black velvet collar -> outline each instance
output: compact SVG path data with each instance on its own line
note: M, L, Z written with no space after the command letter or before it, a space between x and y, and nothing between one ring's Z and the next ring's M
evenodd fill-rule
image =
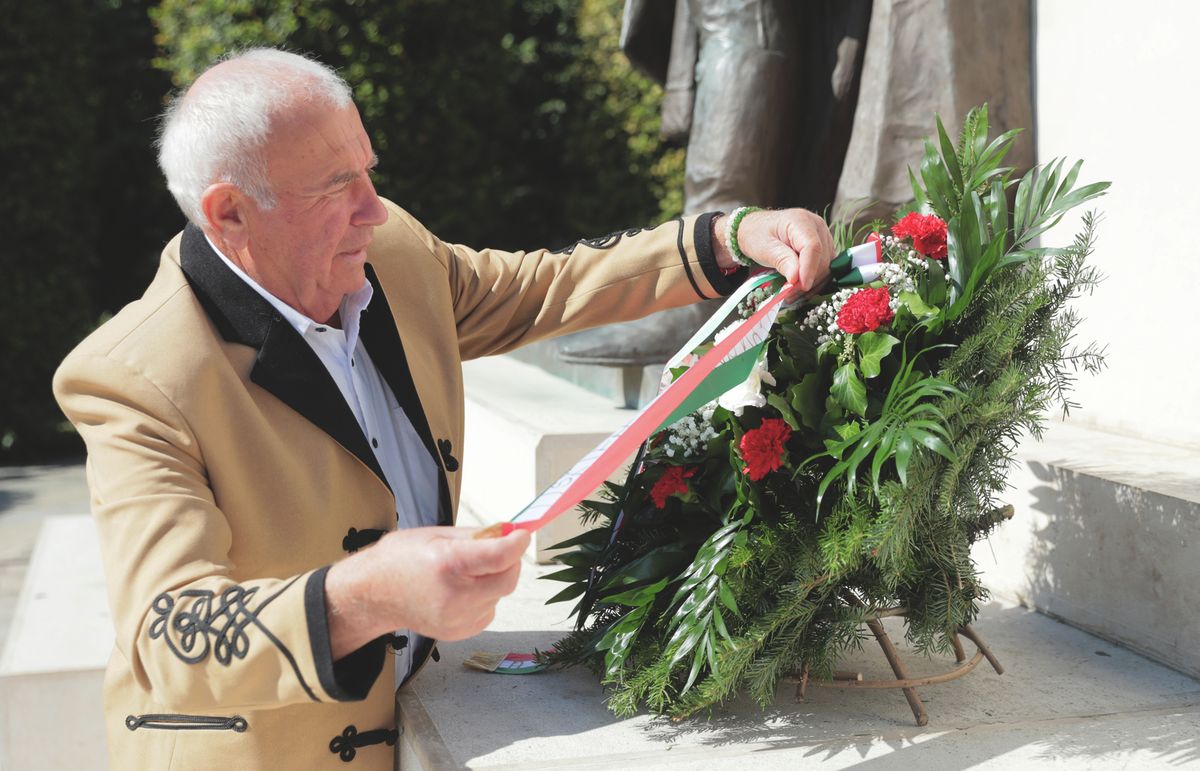
M233 272L212 249L202 232L192 224L186 225L180 247L181 266L193 290L225 340L259 349L250 379L316 425L371 469L384 485L389 485L353 414L324 365L295 329L265 300ZM393 392L439 470L439 524L451 525L448 485L386 296L371 265L365 271L374 291L371 307L362 315L361 334L375 364Z

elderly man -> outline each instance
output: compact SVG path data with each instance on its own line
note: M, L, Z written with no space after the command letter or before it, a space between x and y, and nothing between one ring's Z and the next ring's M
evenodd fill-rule
M111 768L231 769L340 767L345 762L390 769L397 737L393 690L437 656L434 641L466 638L488 626L499 598L513 591L528 534L481 540L453 526L462 466L463 400L460 360L499 353L534 340L728 293L738 280L717 213L550 250L510 253L444 244L403 210L377 196L369 176L376 159L346 84L325 66L293 54L255 49L213 66L174 102L165 119L159 158L169 186L190 223L163 251L160 269L145 294L100 328L66 358L55 378L55 396L88 445L88 476L106 570L117 641L104 682ZM739 244L747 254L808 288L824 278L832 246L819 217L795 211L751 214L740 227Z

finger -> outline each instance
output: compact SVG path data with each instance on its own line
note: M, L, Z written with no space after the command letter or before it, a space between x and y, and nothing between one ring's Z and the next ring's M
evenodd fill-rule
M473 533L472 538L479 539L500 537L512 531L513 527L512 523L508 522L498 522L478 530Z
M447 547L451 549L457 573L469 576L484 576L503 572L519 562L530 542L530 534L524 530L515 530L504 537L475 540L468 531L462 538L447 541Z
M832 236L823 220L814 216L812 218L811 239L808 244L808 248L802 253L802 262L801 273L806 291L813 291L822 284L828 272L829 261L832 257L833 247Z
M479 596L493 602L502 597L510 595L516 588L520 574L521 566L519 562L506 570L501 572L484 576L475 577L472 588Z
M768 248L764 257L763 264L776 270L789 282L794 283L797 279L800 267L799 259L795 251L787 244L780 240L776 240Z
M490 625L494 619L495 615L494 605L474 620L473 626L475 630L472 635L482 631Z
M463 540L477 538L479 534L485 529L477 528L456 526L448 527L438 527L438 536L453 540Z

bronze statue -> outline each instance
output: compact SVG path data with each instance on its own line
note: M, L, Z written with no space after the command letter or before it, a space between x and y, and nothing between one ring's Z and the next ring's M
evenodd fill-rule
M950 132L958 131L953 122L975 104L989 101L992 125L1000 132L1017 125L1032 125L1028 0L655 0L626 0L620 44L633 65L664 86L662 129L666 138L687 143L684 213L732 209L742 205L797 206L847 216L865 207L861 220L887 215L910 198L906 163L918 155L934 112L942 115ZM630 377L634 368L666 360L715 308L711 303L661 313L645 319L581 333L559 340L558 353L562 361L626 367ZM1019 143L1008 162L1022 169L1032 164L1033 142Z

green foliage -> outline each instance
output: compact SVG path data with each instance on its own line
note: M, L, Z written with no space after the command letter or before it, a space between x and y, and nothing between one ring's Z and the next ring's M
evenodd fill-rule
M581 237L678 215L682 165L679 151L667 149L658 139L660 90L633 71L618 50L619 0L494 0L484 13L474 4L429 0L361 0L352 4L336 0L163 0L154 14L164 55L158 61L182 86L225 51L260 45L278 46L309 53L337 68L350 83L380 161L377 185L381 193L408 209L442 237L459 242L510 248L563 245Z
M0 257L0 422L0 463L35 462L79 451L81 446L54 404L49 385L56 365L98 320L133 298L153 273L161 245L178 224L164 221L174 206L158 178L152 153L153 121L168 79L148 66L154 48L145 0L68 1L60 3L4 3L4 22L0 31L0 176L0 202L6 225Z
M1008 209L1009 170L1000 165L1016 132L988 141L986 107L970 112L956 146L938 122L914 181L914 210L931 210L947 222L948 264L926 259L923 270L905 268L917 289L888 289L896 312L886 328L822 341L823 325L801 324L797 313L783 314L766 347L775 385L764 390L766 406L735 416L717 409L710 424L717 434L700 454L680 459L666 455L652 438L625 486L599 511L598 528L565 563L589 570L569 574L576 585L578 629L544 659L555 665L591 665L610 687L609 707L624 716L644 708L679 718L709 710L740 691L767 706L781 677L808 669L814 678L830 677L840 654L859 645L862 620L888 606L906 608L907 636L921 652L948 651L952 634L973 620L985 595L970 557L971 545L1003 520L998 501L1019 439L1039 434L1046 411L1056 403L1067 409L1074 373L1102 367L1102 350L1073 345L1079 318L1069 304L1100 279L1086 261L1093 247L1096 221L1091 214L1070 247L1030 249L1027 244L1070 209L1104 192L1107 182L1075 187L1078 164L1064 174L1061 161L1031 172L1020 182L1012 212ZM784 469L751 482L736 448L743 435L776 416L796 429L785 447ZM687 494L671 497L661 510L649 500L649 489L671 464L694 468ZM670 544L673 559L636 574L637 589L617 594L603 587ZM834 228L846 241L849 225Z
M686 693L693 684L703 665L714 666L718 647L717 632L725 641L732 642L721 610L722 606L735 617L740 616L740 611L728 586L723 577L734 549L745 546L748 538L744 528L752 518L752 511L736 518L713 533L698 550L691 564L681 576L682 582L671 602L674 609L667 631L670 635L666 644L671 666L692 654L692 664L681 693Z
M817 496L818 508L830 484L841 483L847 494L854 494L861 464L871 457L870 476L874 492L879 495L880 473L885 463L894 460L897 475L902 484L906 483L908 465L915 449L923 446L951 460L955 457L946 442L950 438L943 424L945 417L937 402L940 396L957 393L956 387L941 378L925 375L914 368L919 357L909 359L905 356L898 373L891 382L879 411L879 416L865 427L839 442L830 442L825 454L837 460L819 484ZM852 365L844 365L839 371Z
M162 246L183 224L155 166L153 135L170 85L185 85L224 52L249 46L276 45L313 54L338 68L350 82L381 162L380 190L450 240L507 248L554 247L588 236L674 217L681 210L683 152L658 140L660 89L633 71L617 48L621 0L494 0L486 8L447 0L67 0L57 3L5 3L0 65L0 161L8 226L0 258L3 276L0 326L0 463L42 460L83 449L53 403L49 382L56 364L91 328L140 294L153 275Z

